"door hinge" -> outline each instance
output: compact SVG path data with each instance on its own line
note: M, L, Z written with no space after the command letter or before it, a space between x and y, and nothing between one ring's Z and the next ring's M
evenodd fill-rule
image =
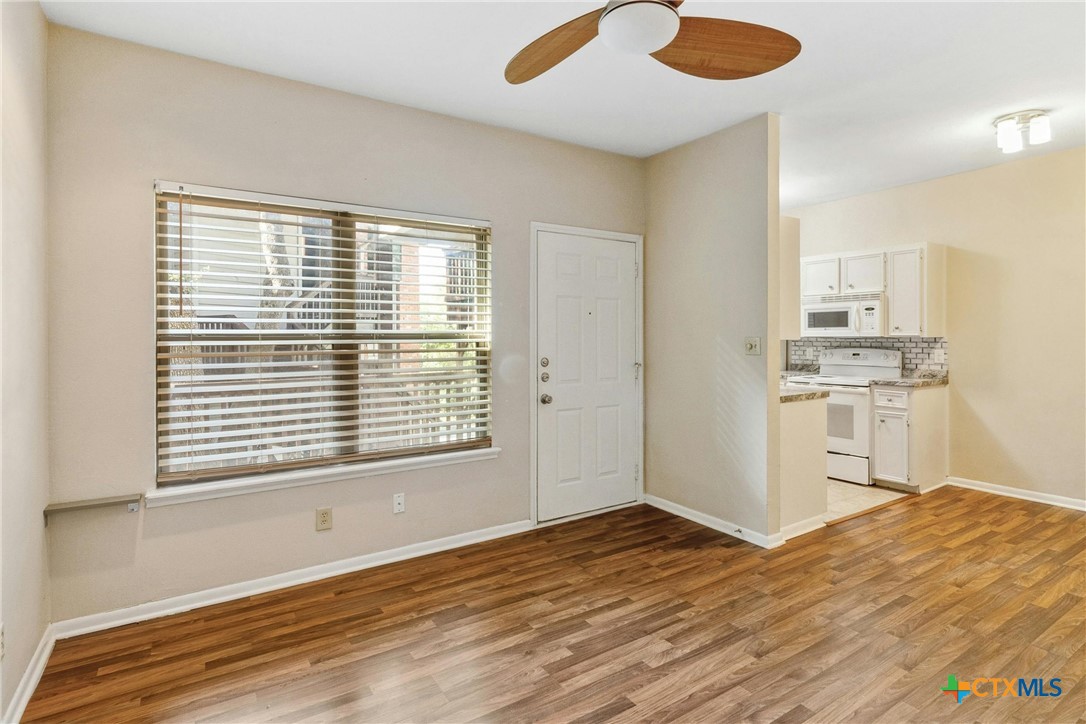
M639 379L642 363L638 362L634 362L635 372L635 381Z
M639 480L639 465L635 464L634 475L634 477L635 481Z
M639 264L640 263L636 262L634 264L635 278L639 278Z

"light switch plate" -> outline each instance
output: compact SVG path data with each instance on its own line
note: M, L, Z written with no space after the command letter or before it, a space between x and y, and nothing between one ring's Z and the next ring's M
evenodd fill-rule
M745 354L750 355L761 355L761 337L746 337L745 339L744 346Z

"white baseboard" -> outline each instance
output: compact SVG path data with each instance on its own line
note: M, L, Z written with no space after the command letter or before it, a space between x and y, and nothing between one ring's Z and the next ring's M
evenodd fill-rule
M961 478L948 476L947 484L959 487L1035 502L1058 506L1079 511L1086 511L1086 499L1080 499L1033 491L1007 486Z
M165 599L107 612L80 617L55 623L52 627L57 639L65 638L173 614L335 576L507 536L527 531L534 526L526 520L401 547L247 581Z
M824 515L820 515L782 527L780 534L785 541L812 531L825 527Z
M374 553L197 592L107 612L52 623L46 629L1 721L5 724L18 722L41 678L54 645L57 640L160 617L365 569L499 538L531 530L533 526L530 521L525 520Z
M768 536L757 532L751 531L728 521L708 515L673 502L651 495L645 495L645 502L649 505L700 524L726 534L754 544L764 548L774 548L783 544L784 540L783 536L779 533Z
M19 722L42 676L56 640L54 625L50 624L46 628L36 649L16 688L11 702L0 720L6 724L15 724Z

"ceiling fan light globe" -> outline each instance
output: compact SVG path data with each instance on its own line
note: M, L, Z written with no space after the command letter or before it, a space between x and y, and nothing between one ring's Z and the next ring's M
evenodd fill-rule
M657 51L671 43L679 31L680 21L678 14L672 6L653 0L636 0L615 7L605 13L599 21L599 34L605 45L616 51L631 54L647 54Z

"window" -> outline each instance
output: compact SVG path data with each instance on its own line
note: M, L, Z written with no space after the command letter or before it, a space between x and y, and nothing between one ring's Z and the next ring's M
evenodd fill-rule
M161 183L157 193L157 409L158 483L166 485L288 469L491 446L490 230L486 226L380 213L304 200L211 191Z

